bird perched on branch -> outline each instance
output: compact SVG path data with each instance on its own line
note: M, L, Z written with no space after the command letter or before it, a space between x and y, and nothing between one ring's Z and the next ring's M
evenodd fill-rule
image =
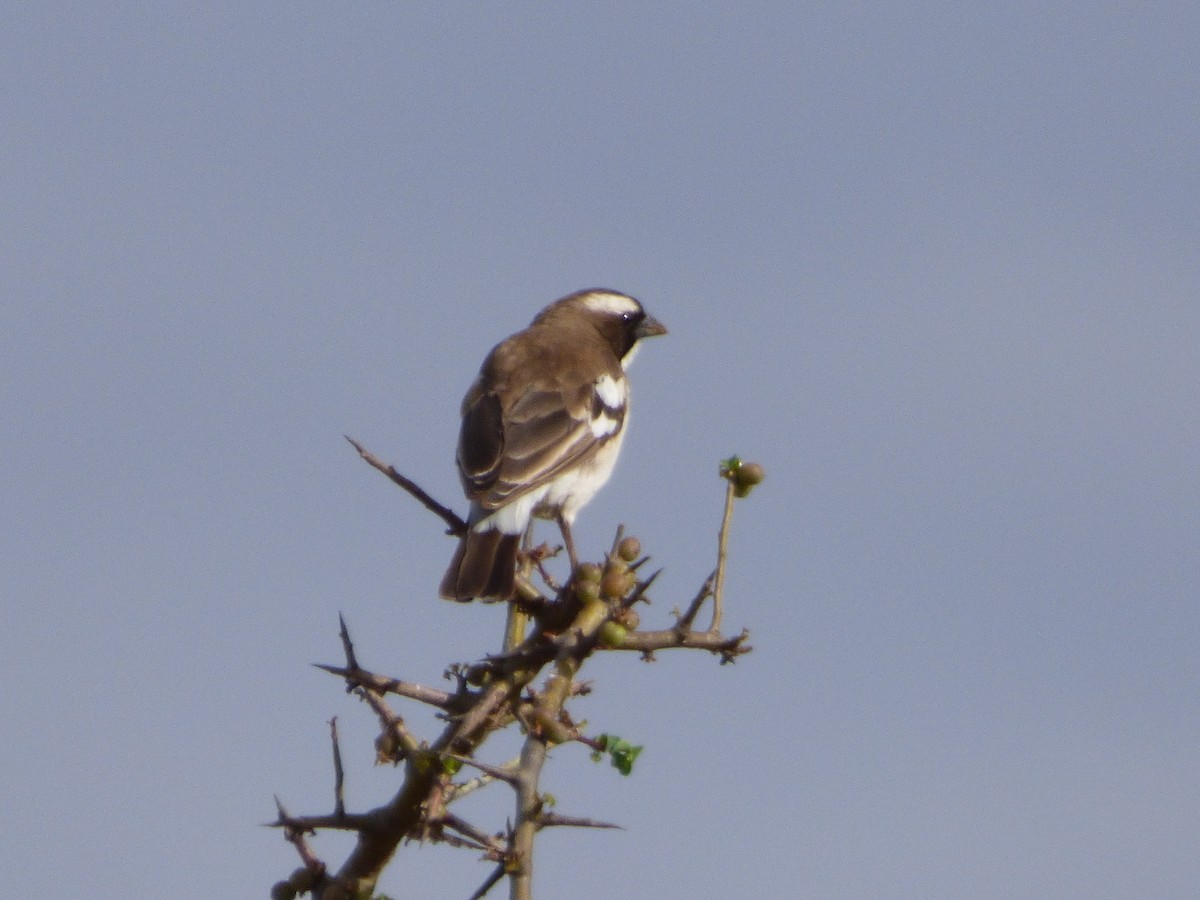
M624 435L630 393L625 372L643 338L667 333L664 326L646 313L635 298L613 291L593 288L566 296L543 309L526 329L506 339L491 351L462 403L457 462L465 493L471 502L467 531L461 540L439 589L442 598L465 601L477 598L508 599L513 596L518 545L533 516L558 520L573 571L577 561L570 528L577 514L611 476Z

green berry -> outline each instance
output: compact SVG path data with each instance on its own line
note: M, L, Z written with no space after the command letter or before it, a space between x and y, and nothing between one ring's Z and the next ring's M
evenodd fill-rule
M632 536L623 539L619 544L617 550L617 554L620 559L626 562L630 563L636 560L641 554L641 547L639 539Z
M762 482L765 477L765 470L759 463L742 463L736 470L734 477L735 495L740 498L747 496L753 487Z
M576 577L579 582L594 582L599 583L602 574L600 566L592 562L584 562L579 565L577 570Z
M619 609L613 616L613 620L627 629L631 631L636 630L640 622L640 616L632 607Z
M575 586L575 592L576 596L580 602L585 603L594 602L599 600L601 590L599 581L586 580L577 582Z
M607 598L616 599L624 597L633 587L636 581L632 573L623 566L618 567L614 565L606 570L600 585L602 594Z
M307 867L298 867L291 875L288 882L291 886L299 895L308 892L315 885L316 879L316 873L311 869Z
M622 625L615 621L610 620L603 623L599 631L599 639L602 646L613 649L622 647L628 637L628 629Z

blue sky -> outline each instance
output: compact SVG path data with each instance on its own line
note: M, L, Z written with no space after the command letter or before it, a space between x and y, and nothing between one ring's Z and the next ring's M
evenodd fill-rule
M346 614L364 665L437 685L445 666L495 649L499 610L438 602L436 584L452 549L435 520L358 460L341 436L350 433L446 501L461 505L452 459L459 400L487 349L558 295L597 284L636 294L672 331L638 355L631 433L614 479L579 519L577 540L595 556L624 521L665 569L647 625L688 599L711 567L721 497L715 462L734 451L763 462L770 481L736 512L727 622L750 629L756 653L725 669L701 654L598 659L578 715L647 747L631 780L591 764L582 748L556 749L544 781L564 812L622 822L625 832L547 834L540 850L539 897L1194 897L1200 824L1200 470L1200 166L1200 13L1193 4L755 4L748 7L617 3L561 11L536 5L65 5L10 9L0 41L0 287L0 570L2 880L14 896L260 896L295 865L293 850L268 828L275 792L296 812L325 812L332 800L326 720L339 716L352 808L384 800L397 774L372 768L372 717L309 662L338 662L337 612ZM488 871L464 851L407 847L380 886L399 897L467 897ZM469 810L484 827L501 828L510 800L500 792ZM316 852L338 863L346 841L322 835Z

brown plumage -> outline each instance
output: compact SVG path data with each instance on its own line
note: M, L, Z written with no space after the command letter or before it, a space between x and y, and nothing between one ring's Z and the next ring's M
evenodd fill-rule
M543 310L526 330L503 341L490 353L464 399L457 460L464 491L471 502L468 533L460 542L439 590L446 599L467 600L477 597L506 599L512 596L518 544L532 516L558 519L574 565L570 526L576 514L609 477L623 438L628 395L624 370L640 338L665 333L666 328L645 313L635 299L612 291L589 290L560 299Z

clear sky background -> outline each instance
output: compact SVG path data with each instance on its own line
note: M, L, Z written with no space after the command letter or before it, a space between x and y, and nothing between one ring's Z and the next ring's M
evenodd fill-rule
M388 798L399 774L372 768L373 716L310 662L338 662L337 611L345 612L364 665L439 686L446 665L496 648L501 610L439 602L435 587L453 547L436 520L354 456L348 433L461 509L452 459L459 401L486 351L558 295L597 284L636 294L671 330L637 359L632 430L615 477L579 520L579 544L595 557L623 520L666 570L644 621L661 625L712 568L720 500L717 459L736 452L765 464L769 482L736 511L727 624L751 629L755 653L726 668L705 654L607 655L591 667L596 689L576 713L647 748L629 780L570 746L555 750L544 781L564 812L621 822L624 832L552 832L541 842L539 897L1193 898L1200 889L1200 64L1200 5L1176 4L605 4L27 4L8 8L0 35L0 612L0 880L8 897L259 897L298 863L270 821L276 792L295 813L327 812L333 802L327 719L339 716L352 808ZM490 870L466 851L408 846L379 886L398 897L466 898ZM484 828L501 828L511 800L501 789L468 811ZM322 835L314 849L337 865L348 842ZM500 763L516 744L499 741L485 755Z

